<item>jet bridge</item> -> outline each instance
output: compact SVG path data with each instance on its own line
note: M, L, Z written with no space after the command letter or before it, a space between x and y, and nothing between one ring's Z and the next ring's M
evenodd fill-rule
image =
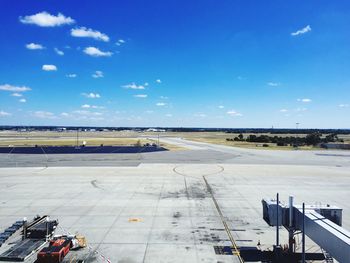
M263 219L271 226L276 226L277 240L276 245L278 248L278 227L283 226L289 231L289 249L290 253L295 253L294 240L294 232L301 231L305 235L306 235L323 249L329 255L341 263L346 263L350 262L350 232L341 227L342 223L342 209L335 206L326 205L312 206L293 206L293 197L290 197L288 206L283 204L278 201L278 194L277 196L277 200L262 199L263 213ZM305 238L303 238L303 246L305 249Z

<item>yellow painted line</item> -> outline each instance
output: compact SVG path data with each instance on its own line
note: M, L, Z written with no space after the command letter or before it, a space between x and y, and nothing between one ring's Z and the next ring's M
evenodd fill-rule
M129 220L127 221L132 222L142 222L142 219L138 218L129 218Z
M212 190L205 177L204 175L203 178L206 185L207 189L211 196L215 206L220 216L222 222L230 240L234 251L232 251L234 255L236 255L241 263L244 263L244 261L241 256L237 245L236 242L233 237L229 227L228 226L226 221L225 220L221 210L212 192Z

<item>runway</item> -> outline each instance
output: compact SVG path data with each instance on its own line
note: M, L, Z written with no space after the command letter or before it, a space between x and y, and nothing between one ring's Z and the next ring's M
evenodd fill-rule
M191 163L195 164L202 163L252 164L294 165L312 165L323 166L350 167L350 151L342 150L320 150L316 151L306 150L277 150L249 149L196 142L186 140L179 138L160 138L163 142L176 145L181 147L185 150L127 154L123 153L117 154L65 154L36 155L22 154L0 154L0 167L82 167L90 166L94 167L99 166L137 166L142 163Z

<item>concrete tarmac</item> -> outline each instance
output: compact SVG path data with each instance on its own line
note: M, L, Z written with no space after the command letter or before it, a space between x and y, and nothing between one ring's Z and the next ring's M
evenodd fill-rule
M223 219L230 228L230 232L239 246L255 246L260 243L262 249L271 249L275 240L275 229L268 226L262 219L261 198L274 198L278 191L282 200L287 201L289 195L295 196L295 203L320 204L332 204L343 208L343 226L350 230L350 178L349 151L278 151L250 150L198 143L193 143L192 149L181 151L143 154L139 155L49 156L50 162L44 159L42 163L36 163L37 159L32 156L0 156L0 231L9 226L16 220L26 217L30 218L38 214L48 214L53 218L58 218L61 225L60 232L80 233L86 236L91 248L86 250L89 257L88 262L105 262L99 255L103 255L112 261L121 263L152 262L240 262L237 256L216 254L213 246L230 246L231 242L223 224ZM321 251L317 245L307 239L307 250L311 252ZM281 244L287 244L287 232L281 228ZM174 137L173 143L179 140L184 145L192 143ZM222 218L213 201L213 196L217 202L222 213ZM213 195L208 191L203 175L211 187ZM90 253L96 250L101 254Z

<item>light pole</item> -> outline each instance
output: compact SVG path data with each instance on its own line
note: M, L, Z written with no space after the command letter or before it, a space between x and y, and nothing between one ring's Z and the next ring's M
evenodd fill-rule
M296 146L297 148L298 146L298 132L299 124L301 123L297 122L296 123L296 144L295 142Z
M79 128L77 129L76 140L76 148L79 148Z

